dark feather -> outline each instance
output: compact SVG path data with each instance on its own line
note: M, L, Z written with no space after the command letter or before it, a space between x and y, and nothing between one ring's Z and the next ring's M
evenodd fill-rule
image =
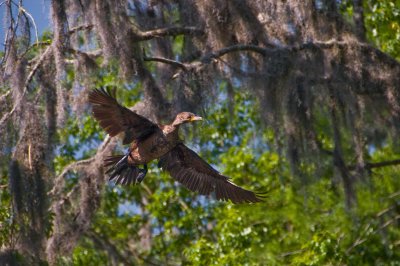
M106 90L103 88L92 90L89 95L89 101L92 105L93 114L95 118L106 132L112 137L122 132L125 133L123 144L128 144L136 140L140 140L144 139L159 129L157 125L151 122L151 121L120 105L115 98L115 89L111 90Z
M104 161L104 167L109 169L105 172L109 177L109 181L115 181L116 184L129 185L135 183L137 179L140 174L140 170L137 166L129 164L127 159L129 155L115 155L107 157Z
M188 148L183 144L179 144L172 150L160 158L159 165L180 183L190 190L204 195L208 195L215 191L216 199L226 201L230 200L234 203L244 203L246 202L253 203L262 201L258 195L252 191L246 190L236 185L228 180L229 178L220 173L208 164L199 156L193 151Z

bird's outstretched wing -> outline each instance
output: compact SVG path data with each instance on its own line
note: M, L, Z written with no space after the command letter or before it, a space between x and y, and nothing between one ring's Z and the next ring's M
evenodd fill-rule
M262 201L259 195L251 191L242 188L229 181L229 178L221 174L207 163L193 151L184 145L180 144L160 158L158 165L171 174L170 175L189 189L204 195L208 195L215 191L216 199L226 201L230 200L234 203L253 203Z
M115 98L115 89L111 90L106 90L103 88L95 89L90 92L88 97L89 101L92 105L93 114L95 118L100 124L103 129L112 137L122 132L125 133L123 144L127 144L137 139L139 140L145 138L157 130L158 126L142 116L120 105Z

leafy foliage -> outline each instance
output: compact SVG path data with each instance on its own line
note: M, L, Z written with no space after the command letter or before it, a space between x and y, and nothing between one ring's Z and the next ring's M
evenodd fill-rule
M396 0L397 1L365 1L366 13L365 22L368 29L368 37L379 47L384 51L390 54L394 57L400 60L400 1Z

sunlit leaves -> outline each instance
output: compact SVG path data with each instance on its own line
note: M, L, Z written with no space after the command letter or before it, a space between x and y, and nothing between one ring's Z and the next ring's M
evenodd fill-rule
M366 1L365 8L365 21L366 27L368 31L368 35L369 39L376 43L376 45L386 52L390 54L400 60L400 1L396 0L396 1L385 0L387 1Z
M373 43L380 49L394 57L398 60L400 59L400 0L370 0L368 1L363 1L364 20L368 41ZM351 24L353 13L352 1L340 1L340 5L343 14Z

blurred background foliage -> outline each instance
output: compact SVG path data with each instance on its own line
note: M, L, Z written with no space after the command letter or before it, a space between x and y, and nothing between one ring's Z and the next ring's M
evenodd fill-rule
M346 209L343 189L327 158L321 158L317 165L310 163L301 166L307 182L301 182L295 178L286 159L269 147L268 143L280 143L272 131L264 127L256 107L260 104L255 97L240 88L240 82L233 89L221 80L218 93L201 114L207 121L196 125L185 127L182 134L189 146L201 154L203 158L228 176L232 177L232 181L251 190L268 192L264 203L250 205L236 205L218 202L210 198L191 193L158 169L156 163L151 165L149 174L141 185L127 188L109 184L105 186L100 208L97 212L89 229L80 240L71 256L60 257L57 263L61 265L102 265L113 262L127 265L136 262L146 265L364 265L400 265L400 177L399 166L371 169L372 173L368 179L357 183L357 205L351 209ZM65 127L58 131L59 144L54 162L57 176L69 163L92 156L106 135L92 117L88 115L79 117L71 116L66 122ZM365 20L368 39L385 52L400 60L400 1L373 1L365 1ZM92 75L93 83L97 86L119 86L118 98L123 105L132 106L141 98L141 83L123 84L113 66ZM18 225L11 223L11 205L9 191L2 189L0 193L0 245L12 246ZM399 153L386 141L378 151L371 147L368 154L370 161L382 161L396 157ZM322 113L317 119L319 126L318 131L322 143L328 148L332 146L332 140L327 137L325 124L330 123ZM7 174L5 162L0 162L0 187L7 186ZM342 1L342 13L352 17L351 1ZM78 182L78 176L71 173L66 176L67 188ZM183 46L183 38L175 38L173 50L179 51ZM228 94L234 90L234 100L228 100ZM68 75L74 76L73 70L69 69Z

